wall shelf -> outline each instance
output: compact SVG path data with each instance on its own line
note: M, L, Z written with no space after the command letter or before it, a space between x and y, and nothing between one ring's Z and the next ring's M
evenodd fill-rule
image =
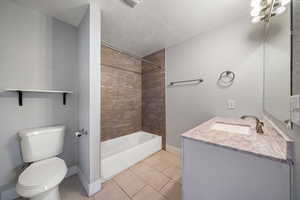
M9 89L4 89L0 91L3 92L16 92L18 94L18 98L19 106L22 106L23 104L23 93L49 93L62 94L63 98L63 105L66 105L66 98L67 94L71 94L74 92L67 90L48 90L32 89L13 89L7 88Z

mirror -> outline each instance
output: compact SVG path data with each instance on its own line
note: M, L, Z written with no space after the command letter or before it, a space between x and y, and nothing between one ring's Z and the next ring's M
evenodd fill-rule
M281 15L273 17L265 25L264 57L264 112L279 121L284 122L290 119L290 109L289 98L291 95L291 9L288 5L286 12Z

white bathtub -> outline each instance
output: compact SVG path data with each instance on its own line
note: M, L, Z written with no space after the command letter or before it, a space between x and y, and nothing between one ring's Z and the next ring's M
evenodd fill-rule
M111 178L122 171L128 168L149 156L154 153L160 151L162 147L162 140L161 136L156 135L141 131L125 136L103 142L101 142L101 177L103 181L107 180Z

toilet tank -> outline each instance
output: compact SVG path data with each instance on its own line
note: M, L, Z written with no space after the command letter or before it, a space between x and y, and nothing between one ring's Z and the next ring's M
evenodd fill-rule
M33 162L49 158L54 157L63 152L63 148L65 131L65 126L54 126L52 127L48 127L29 129L23 130L19 132L20 141L23 160L25 162Z

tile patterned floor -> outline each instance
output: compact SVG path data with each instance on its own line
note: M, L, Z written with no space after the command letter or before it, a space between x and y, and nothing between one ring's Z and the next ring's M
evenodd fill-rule
M61 192L62 200L181 200L181 172L180 157L176 154L164 151L156 153L128 169L102 184L102 190L98 193L91 197L86 197L83 189L76 175L63 181L60 188Z

